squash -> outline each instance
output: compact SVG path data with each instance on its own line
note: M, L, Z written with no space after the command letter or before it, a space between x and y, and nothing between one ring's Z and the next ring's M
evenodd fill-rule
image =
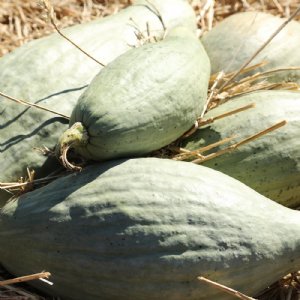
M225 19L217 25L209 32L203 36L202 41L205 48L210 58L212 66L212 73L216 73L221 71L230 72L238 70L267 40L285 20L267 13L257 12L243 12L231 16ZM248 75L272 69L284 67L300 67L300 59L297 54L300 47L300 38L299 40L300 25L298 21L291 21L251 63L253 65L265 61L269 63L246 74ZM268 80L273 82L292 81L300 83L300 71L290 71L278 72L269 77Z
M171 30L164 40L133 49L120 56L99 73L93 80L86 91L80 97L72 113L70 121L70 129L63 133L58 144L58 152L62 154L64 149L70 144L83 158L100 161L115 158L145 155L170 143L178 138L193 125L195 121L200 114L206 100L210 70L210 62L204 49L194 33L183 27L177 27Z
M47 37L33 41L25 45L0 59L0 91L15 97L31 101L53 109L69 116L80 94L84 91L91 80L102 67L87 57L72 45L55 33ZM178 0L150 1L135 1L135 5L127 8L117 14L88 23L71 27L63 30L65 34L96 58L106 64L133 47L131 46L140 43L134 33L137 25L144 33L148 22L151 34L160 36L163 32L162 24L153 11L153 4L160 13L167 28L181 24L185 25L192 30L196 28L194 12L186 1ZM1 108L0 135L0 163L1 167L0 182L8 182L17 181L21 176L26 177L26 167L36 170L36 178L44 176L60 167L55 158L47 158L34 151L34 147L46 146L50 149L54 147L61 132L67 128L68 121L62 118L43 111L25 108L0 97ZM10 194L6 193L0 193L0 207Z
M300 130L300 93L289 91L260 91L237 97L211 111L204 116L207 118L213 117L253 102L257 107L219 120L199 130L193 135L182 141L181 146L189 150L193 150L212 143L222 139L236 134L238 136L236 140L241 140L269 127L282 120L286 120L287 124L283 127L256 140L244 145L233 151L203 163L206 166L213 168L229 175L237 179L251 187L260 193L286 206L293 207L300 207L300 142L299 138ZM212 151L223 149L226 145L214 150Z
M82 171L59 179L44 187L26 194L4 206L0 215L0 262L14 275L30 274L44 270L51 272L52 287L36 280L29 283L48 293L65 299L92 300L97 299L142 300L199 300L216 299L221 300L236 299L196 280L197 276L201 275L239 290L249 295L253 295L287 273L300 268L300 212L286 208L262 196L236 180L217 171L190 163L152 158L111 161L88 167Z

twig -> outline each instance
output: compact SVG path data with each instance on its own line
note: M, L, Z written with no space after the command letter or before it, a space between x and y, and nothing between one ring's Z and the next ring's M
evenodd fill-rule
M251 82L262 78L266 78L274 73L288 71L294 70L296 71L300 70L300 67L283 67L281 68L273 69L263 72L258 72L253 75L243 78L236 83L233 83L227 86L222 90L228 90L235 86L242 84L243 84L246 82Z
M201 158L196 159L191 162L198 164L199 164L217 157L235 150L239 147L254 140L279 128L285 125L286 125L287 121L284 120L266 129L244 139L243 140L232 145L217 152L212 153Z
M32 103L29 102L24 100L18 99L0 92L0 96L4 97L17 103L20 104L31 107L33 107L49 112L60 116L64 118L69 120L69 117L63 114L50 109L40 105Z
M237 298L244 300L255 300L257 299L248 296L240 292L226 286L213 281L201 276L200 275L197 279L204 282L209 284L216 288L221 290L227 293L236 297Z
M225 138L221 140L203 147L199 149L191 151L187 149L183 148L171 149L180 153L172 158L174 160L184 160L190 157L195 156L199 156L200 158L204 158L204 156L200 154L204 152L205 152L224 144L229 142L233 140L237 136L233 136L231 137Z
M227 112L217 116L209 118L209 119L202 120L198 120L199 126L200 127L214 122L215 121L229 116L255 107L255 103L250 103L252 104L249 104L231 111Z
M218 73L218 74L214 81L214 82L210 89L210 93L203 108L199 118L195 121L194 126L185 133L183 134L182 138L186 138L192 135L197 130L199 126L199 121L200 123L204 115L207 110L208 106L215 96L216 94L216 90L217 86L224 75L224 72L222 71Z
M166 32L167 28L165 24L161 14L155 5L148 0L145 1L150 5L148 7L146 4L146 7L156 15L160 21L162 25L164 32ZM151 5L153 9L150 8Z
M292 20L300 11L300 5L295 12L285 21L279 27L267 40L248 60L242 65L240 69L233 74L233 76L220 87L220 91L222 91L224 88L226 86L234 80L241 72L246 66L248 66L255 57L271 42L288 23L292 21Z
M53 7L48 0L42 0L43 3L45 8L47 11L49 19L54 28L57 32L60 35L70 43L87 56L94 61L105 68L106 65L102 63L93 57L84 50L79 46L75 43L63 33L61 31L56 24L56 16Z
M225 74L222 70L221 72L219 72L213 84L210 89L210 93L205 104L203 109L200 115L199 119L202 119L208 107L208 106L213 99L217 92L217 87L220 81L221 80L222 80Z
M3 286L17 283L29 281L38 279L43 278L48 278L52 275L48 272L40 272L42 273L31 274L33 275L28 275L20 277L19 277L12 279L1 281L0 282L0 286Z
M268 64L267 60L262 62L258 63L257 64L246 67L241 71L242 74L247 73L256 69L260 67L262 67ZM215 81L219 73L215 73L211 75L210 78L209 83L210 81L210 85ZM224 79L229 78L236 72L234 70L233 72L225 73L224 78Z
M19 188L25 187L29 185L39 184L43 184L44 183L58 178L62 176L61 175L57 175L55 176L51 176L43 178L32 180L31 181L29 180L25 182L5 182L7 183L0 182L0 190L6 190L11 189L15 190Z

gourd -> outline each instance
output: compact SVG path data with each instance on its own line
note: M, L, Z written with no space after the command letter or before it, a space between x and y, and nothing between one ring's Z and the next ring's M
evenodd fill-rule
M231 16L225 19L214 27L210 32L203 36L202 41L205 48L210 58L212 66L212 73L216 73L222 70L226 72L237 71L267 40L285 20L267 13L257 12L243 12ZM300 30L300 25L298 21L291 21L250 64L253 65L264 61L269 62L265 66L258 68L251 72L247 73L247 75L251 74L255 72L260 72L283 67L300 67L300 59L297 54L300 46L299 34ZM273 82L292 81L300 83L300 71L290 71L278 72L266 79Z
M47 37L32 41L0 59L0 91L12 96L30 101L52 109L67 115L70 114L80 94L84 91L91 80L100 70L101 66L94 62L57 34L53 34ZM121 54L131 49L133 45L140 43L135 34L137 26L145 34L148 23L151 35L161 36L163 32L163 26L156 14L153 4L160 14L167 28L182 24L192 30L196 28L196 24L194 12L187 2L182 0L150 0L148 1L135 1L135 5L131 6L117 14L88 23L71 27L63 30L65 34L90 54L102 62L106 64ZM0 161L1 167L0 182L13 182L27 175L26 168L34 169L36 173L36 178L47 175L58 168L55 158L46 158L32 148L46 146L50 149L54 147L62 131L67 128L67 120L49 113L11 103L6 99L0 97L1 108L0 135ZM0 207L11 194L0 192Z
M220 156L209 161L202 163L206 166L213 168L229 175L237 179L251 187L260 193L286 206L293 207L300 207L300 154L299 150L300 146L299 140L300 128L300 93L289 91L260 91L237 97L207 113L205 117L210 118L253 102L257 107L219 120L199 130L192 136L182 141L181 146L189 150L193 150L233 135L237 135L236 140L241 140L269 127L282 120L286 120L287 124L283 127L258 139L244 145L229 153ZM226 145L213 150L216 151L224 148Z
M81 95L72 113L70 121L70 129L63 133L58 144L58 152L62 153L70 144L82 156L87 159L100 161L119 157L138 156L147 154L168 144L180 137L183 133L193 126L195 121L200 114L206 100L210 70L210 62L204 49L194 33L183 27L177 27L169 32L164 40L137 48L127 52L117 58L97 75L93 80L86 91Z
M36 281L29 282L41 290L64 299L88 299L152 300L156 299L195 300L214 299L225 300L234 298L197 281L197 276L201 275L239 290L249 295L255 294L285 274L300 268L300 223L299 212L287 208L262 196L236 180L212 169L190 163L152 158L133 159L112 161L90 166L81 172L64 177L6 204L0 214L0 262L14 275L32 274L44 270L51 272L52 287Z

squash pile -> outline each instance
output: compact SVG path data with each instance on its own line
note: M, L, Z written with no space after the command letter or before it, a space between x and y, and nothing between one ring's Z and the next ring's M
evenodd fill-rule
M193 163L151 157L151 152L172 143L188 131L205 108L211 67L214 63L208 44L210 32L203 39L204 48L195 33L196 23L191 7L183 0L161 1L140 1L116 15L89 24L72 27L65 32L74 39L83 38L79 43L107 65L101 68L55 35L28 44L0 59L0 73L6 81L0 79L0 91L44 105L65 114L71 114L67 130L68 120L33 108L24 108L0 98L3 109L0 131L0 162L3 168L0 181L13 181L24 175L27 167L35 169L37 177L48 176L64 167L76 169L77 163L70 160L70 154L81 158L88 164L79 172L74 172L7 202L8 193L0 193L0 263L16 277L48 270L51 274L52 286L36 280L29 283L45 293L65 299L177 300L234 299L233 297L200 282L196 277L203 276L253 296L286 274L300 269L300 211L290 209L300 206L300 113L299 109L300 93L288 91L261 91L236 97L205 114L207 119L250 103L256 103L256 108L214 122L199 129L189 137L181 140L181 146L191 151L208 144L214 143L235 133L244 138L282 119L289 121L286 126L238 149L207 162L202 166ZM135 40L136 47L130 47L136 28L127 25L132 18L143 29L146 23L156 38L149 40ZM54 149L56 156L45 157L32 149L44 146Z

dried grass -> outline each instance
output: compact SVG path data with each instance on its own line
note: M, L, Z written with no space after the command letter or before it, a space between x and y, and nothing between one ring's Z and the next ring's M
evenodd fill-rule
M28 0L1 1L0 12L0 56L5 54L33 39L48 35L56 30L48 20L45 12L38 1ZM228 0L190 0L197 16L199 35L211 29L214 25L230 15L244 11L263 11L282 17L290 17L300 4L300 0L240 0L236 1ZM130 4L131 0L51 0L55 8L57 26L61 29L74 24L83 23L101 17L115 13ZM217 93L213 87L207 105L208 110L235 96L251 91L263 89L286 89L299 90L299 85L290 83L271 84L264 80L270 74L258 73L228 85L221 93ZM288 275L265 290L257 298L261 300L295 300L300 298L300 272ZM30 299L34 300L55 299L37 295L36 293L20 287L5 286L0 288L0 299L24 300ZM161 157L172 157L180 155L185 158L189 158L189 153L183 149L178 149L173 144L155 154ZM29 178L19 182L18 188L23 188L24 184L31 184L35 181L30 174ZM9 278L9 274L0 268L0 280ZM219 80L218 85L227 80L232 74L224 74ZM217 76L211 76L211 87L212 87ZM191 153L194 158L201 154L203 149L197 153ZM218 143L223 143L231 141L232 137ZM300 15L295 18L300 21ZM246 68L246 72L253 68Z
M38 0L10 0L8 1L1 1L0 12L0 56L1 56L11 51L15 48L33 39L48 35L55 30L48 20L47 15L44 10L42 3L38 2ZM60 29L70 25L82 23L101 17L112 14L114 14L127 5L130 4L130 0L121 0L117 1L107 0L52 0L57 18L57 24Z

